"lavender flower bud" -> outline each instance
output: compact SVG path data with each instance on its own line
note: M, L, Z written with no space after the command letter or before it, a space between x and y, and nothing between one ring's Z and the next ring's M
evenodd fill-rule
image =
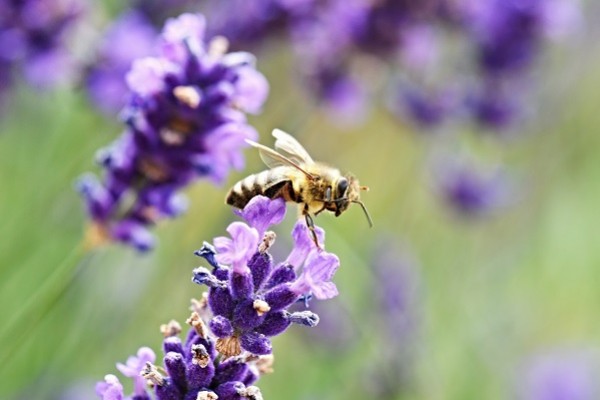
M233 271L230 275L230 284L232 297L236 300L247 299L251 297L254 290L253 279L252 275L249 270L248 273L240 273Z
M253 354L259 355L270 354L272 351L272 346L270 340L264 335L254 332L247 332L242 335L240 339L241 341L241 347L247 351Z
M203 267L199 267L193 270L193 274L192 281L197 284L201 285L205 285L211 288L225 288L227 287L226 283L217 279L210 271Z
M265 285L265 289L270 289L278 285L294 281L296 278L296 274L292 265L288 264L284 264L274 269Z
M235 381L242 381L246 376L248 372L248 366L247 364L234 359L229 359L229 360L222 362L218 367L215 374L214 383L218 385L228 382Z
M265 300L270 306L272 311L278 311L286 308L295 303L299 296L296 292L292 290L290 285L286 284L282 284L275 287L269 291L265 295Z
M173 352L178 353L183 355L184 353L183 346L180 338L175 336L171 336L166 338L163 340L163 352L166 354L170 352Z
M311 311L303 311L301 312L296 312L292 313L287 316L290 322L307 326L312 327L316 327L319 322L319 316Z
M186 375L186 366L182 354L173 352L170 352L165 354L164 360L165 368L168 373L172 383L184 394L187 388Z
M258 327L254 330L258 333L263 334L266 336L275 336L280 334L286 330L290 326L292 322L288 317L288 312L284 310L268 313L263 323Z
M249 299L245 299L240 302L236 307L234 311L233 325L242 330L247 330L252 329L260 325L265 318L264 312L258 311L255 304L255 300Z
M219 268L219 265L215 258L216 252L215 248L209 243L205 241L200 249L196 250L194 254L205 259L209 264L215 268Z
M263 284L271 272L273 260L271 254L258 252L248 261L248 267L250 270L252 275L253 283L254 288L260 288Z
M221 338L230 337L233 333L233 328L230 321L226 318L221 315L217 315L211 319L209 325L211 330L217 337Z

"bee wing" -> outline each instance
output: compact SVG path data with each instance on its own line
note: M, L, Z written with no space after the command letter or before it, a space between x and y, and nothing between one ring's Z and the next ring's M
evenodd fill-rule
M313 164L314 162L312 158L302 145L297 140L287 133L279 129L273 129L272 135L276 138L275 149L281 152L288 158L298 164Z
M281 166L290 166L302 172L310 179L314 179L314 176L308 172L295 162L274 150L251 140L246 139L246 142L259 150L259 154L264 163L270 168L273 168Z

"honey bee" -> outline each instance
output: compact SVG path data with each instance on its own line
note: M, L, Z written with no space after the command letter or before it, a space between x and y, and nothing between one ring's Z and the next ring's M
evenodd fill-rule
M360 205L366 217L370 227L374 226L367 209L360 199L360 190L368 190L367 186L359 186L358 180L353 176L349 174L344 175L337 169L319 162L315 162L301 144L290 135L276 128L272 133L275 138L275 150L250 140L245 141L259 150L260 158L270 169L249 176L238 182L231 188L226 197L226 204L242 209L255 196L262 195L271 199L282 198L287 202L294 202L300 204L300 212L305 218L307 226L310 230L316 246L320 249L314 226L313 217L324 211L330 211L337 217L347 209L352 202Z

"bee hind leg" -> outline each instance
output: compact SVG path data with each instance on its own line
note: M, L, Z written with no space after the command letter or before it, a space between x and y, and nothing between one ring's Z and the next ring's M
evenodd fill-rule
M313 219L311 215L307 212L303 215L305 215L306 224L310 231L314 242L317 248L317 249L321 250L321 248L319 244L318 239L315 228Z

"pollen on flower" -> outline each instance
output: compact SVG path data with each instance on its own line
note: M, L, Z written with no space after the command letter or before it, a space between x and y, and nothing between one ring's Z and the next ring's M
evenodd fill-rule
M175 320L171 320L166 324L162 324L160 327L160 332L162 333L164 337L167 337L176 336L180 334L182 330L181 325Z
M210 356L207 351L204 345L198 344L192 346L191 350L192 354L192 362L197 365L198 365L202 368L206 368L209 364L211 360L210 361Z
M197 88L192 86L185 86L181 85L183 86L178 86L173 89L173 95L182 103L188 106L193 109L198 108L201 100L201 95Z
M247 387L239 390L238 393L240 396L245 397L251 400L263 400L263 397L261 392L259 388L255 386L249 386Z
M168 173L166 170L165 166L156 161L147 157L139 160L138 165L139 171L147 178L152 181L157 182L162 182L168 180Z
M218 395L211 391L202 391L198 393L196 400L216 400L220 397Z
M206 325L198 313L194 311L191 315L186 321L186 325L187 324L194 328L195 332L202 338L206 338L207 336L207 329Z
M276 236L275 232L271 231L270 231L265 232L265 233L262 241L258 248L258 251L263 254L267 252L272 245L274 244L276 237Z
M142 377L144 377L150 384L154 385L161 386L165 384L165 379L160 373L155 365L150 362L147 362L141 372Z
M208 305L208 293L205 291L200 299L191 299L190 311L197 313L201 317L208 317L210 312Z
M209 43L208 54L216 58L222 57L228 50L229 46L229 42L227 38L223 36L215 36Z
M170 127L165 127L160 130L160 137L163 142L168 145L173 146L182 146L185 142L185 134L178 130L174 129Z
M223 338L218 338L216 342L216 350L226 358L231 357L237 356L237 355L241 354L241 345L240 338L235 335L229 337Z
M271 309L269 305L266 301L257 299L253 303L253 307L257 312L258 316L261 316L265 314L271 310L269 309Z

